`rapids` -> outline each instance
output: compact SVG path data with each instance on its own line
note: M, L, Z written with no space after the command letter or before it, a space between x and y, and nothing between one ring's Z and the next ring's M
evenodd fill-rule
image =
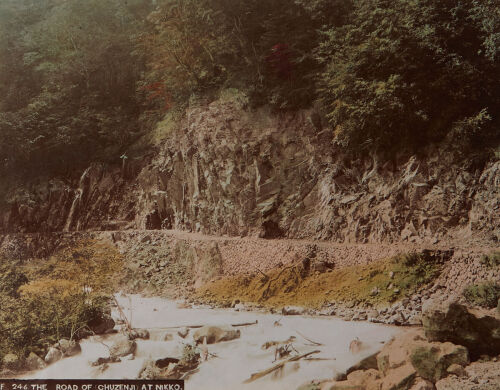
M401 330L395 327L365 322L346 322L334 317L314 316L284 316L273 314L202 307L183 309L177 308L176 302L161 298L147 298L136 295L119 295L115 297L134 328L148 329L151 335L150 340L137 340L137 350L133 360L124 359L117 363L110 363L106 369L91 366L90 361L110 355L106 344L116 335L94 336L81 342L82 353L74 357L66 358L26 377L41 379L136 379L148 360L169 357L180 358L184 344L192 342L193 328L184 340L177 335L178 327L198 325L225 325L259 321L256 325L239 327L242 336L236 340L209 345L210 358L201 364L198 370L186 380L186 390L260 389L294 389L308 381L332 378L336 372L342 372L355 363L379 350L383 345ZM285 367L248 384L242 384L252 373L274 366L274 348L260 349L265 342L286 340L291 336L296 336L293 346L300 354L316 350L321 352L295 362L286 363ZM349 350L349 344L357 336L362 342L361 351L353 355ZM174 334L173 340L162 341L166 333ZM314 345L305 338L323 345ZM281 326L273 325L278 319ZM112 314L118 318L116 309Z

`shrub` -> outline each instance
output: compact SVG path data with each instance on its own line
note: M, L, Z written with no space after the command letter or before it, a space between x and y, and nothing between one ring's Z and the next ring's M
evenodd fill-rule
M105 294L114 290L113 276L121 267L121 256L111 245L93 241L84 241L62 250L49 259L39 263L35 262L24 266L0 268L0 280L9 282L1 285L0 296L0 359L8 353L13 353L19 356L27 356L31 351L43 357L49 346L63 338L71 339L77 337L79 330L85 329L89 322L102 317L108 310L108 298ZM23 271L29 275L30 283Z
M500 298L500 284L496 283L492 281L482 283L468 286L464 289L463 295L467 302L474 305L483 307L488 308L495 308L497 305Z
M482 256L480 261L482 265L486 266L488 268L494 268L500 266L500 251L496 251L489 254L485 254Z
M0 332L2 336L0 340L0 358L8 353L14 353L19 356L27 356L31 351L43 357L49 346L63 338L73 339L78 330L85 328L88 322L102 315L106 309L107 301L105 297L99 296L90 296L72 289L67 289L67 283L60 283L57 288L52 288L47 291L42 289L38 291L34 285L29 288L29 293L22 293L21 297L15 298L4 295L0 296L0 304L2 308L0 312ZM38 284L38 288L43 288L44 284Z
M26 275L14 266L7 265L7 266L0 267L0 294L4 294L11 297L17 297L19 287L20 287L28 282L28 279Z

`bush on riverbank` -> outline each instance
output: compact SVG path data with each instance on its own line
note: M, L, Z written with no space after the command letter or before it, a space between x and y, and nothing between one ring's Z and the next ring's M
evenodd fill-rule
M488 308L496 308L500 298L500 284L496 283L492 281L481 283L468 286L464 291L463 294L467 302L473 305Z
M108 310L109 293L114 290L113 275L120 269L121 258L118 252L109 245L91 241L86 241L64 249L48 260L36 260L28 264L3 262L0 266L0 281L2 281L0 295L0 335L0 363L7 354L14 354L22 360L32 352L43 357L49 347L62 338L73 339L77 338L79 331L86 328L88 323L103 316Z
M481 264L486 267L489 268L494 268L500 266L500 251L495 251L493 252L488 254L484 254L481 258Z

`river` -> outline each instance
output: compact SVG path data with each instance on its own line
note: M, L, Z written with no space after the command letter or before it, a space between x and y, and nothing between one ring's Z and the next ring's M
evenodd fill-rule
M149 360L169 357L180 358L185 343L192 342L192 330L185 340L176 334L178 327L200 325L225 325L259 321L254 325L238 327L242 333L239 339L208 345L210 358L201 364L198 370L186 380L186 389L220 390L229 389L294 389L308 381L332 378L336 372L342 372L357 362L379 350L385 343L402 330L395 327L365 322L347 322L331 316L284 316L273 314L225 309L215 309L206 307L178 308L176 302L165 299L119 294L116 299L134 328L148 329L151 336L149 340L137 340L137 349L133 360L124 359L120 362L109 364L105 370L100 367L94 367L89 363L100 357L110 356L106 345L117 335L93 336L81 342L82 354L61 360L40 371L30 374L28 378L50 379L136 379ZM287 339L294 335L292 356L316 350L320 352L298 361L287 363L284 367L251 383L243 384L253 373L266 369L274 365L274 347L265 350L260 347L268 341L281 341ZM349 351L349 343L357 337L361 342L361 350L354 354ZM174 335L173 340L163 341L166 332ZM113 311L114 318L118 318L118 313ZM275 326L277 320L281 326Z

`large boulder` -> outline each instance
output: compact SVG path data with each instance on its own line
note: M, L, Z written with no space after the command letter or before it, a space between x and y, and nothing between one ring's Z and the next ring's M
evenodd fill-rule
M77 341L73 340L61 339L54 347L59 349L62 353L64 357L69 357L74 356L80 353L81 351L81 347L79 343Z
M476 310L468 309L464 306L457 303L448 303L444 302L428 301L423 306L422 320L425 334L429 341L451 342L457 344L465 346L468 350L472 359L476 359L483 355L497 355L500 350L500 315L494 311Z
M26 360L26 368L31 371L35 371L40 370L46 367L46 364L44 360L39 357L39 356L32 352L31 352Z
M44 359L47 364L51 364L54 363L63 358L63 354L59 349L54 347L50 347Z
M202 343L205 336L207 344L211 344L223 341L229 341L240 337L240 330L233 329L231 326L204 326L194 332L193 337L195 342Z
M115 358L133 354L135 353L137 346L136 342L132 340L129 340L128 336L124 335L118 335L113 338L113 340L109 348L110 354L111 357Z
M417 376L433 382L433 383L446 376L448 367L454 364L464 365L468 364L468 354L466 348L449 343L429 342L424 338L422 330L418 329L406 333L399 336L386 345L377 356L377 362L379 370L383 375L382 385L382 389L409 389Z
M462 367L469 363L468 352L465 347L446 342L447 343L433 343L423 344L413 348L410 355L411 363L415 368L419 376L434 383L444 377L448 374L448 369L452 366L457 366Z
M282 308L282 315L303 315L307 314L307 309L303 308L304 307L292 306L286 306Z

